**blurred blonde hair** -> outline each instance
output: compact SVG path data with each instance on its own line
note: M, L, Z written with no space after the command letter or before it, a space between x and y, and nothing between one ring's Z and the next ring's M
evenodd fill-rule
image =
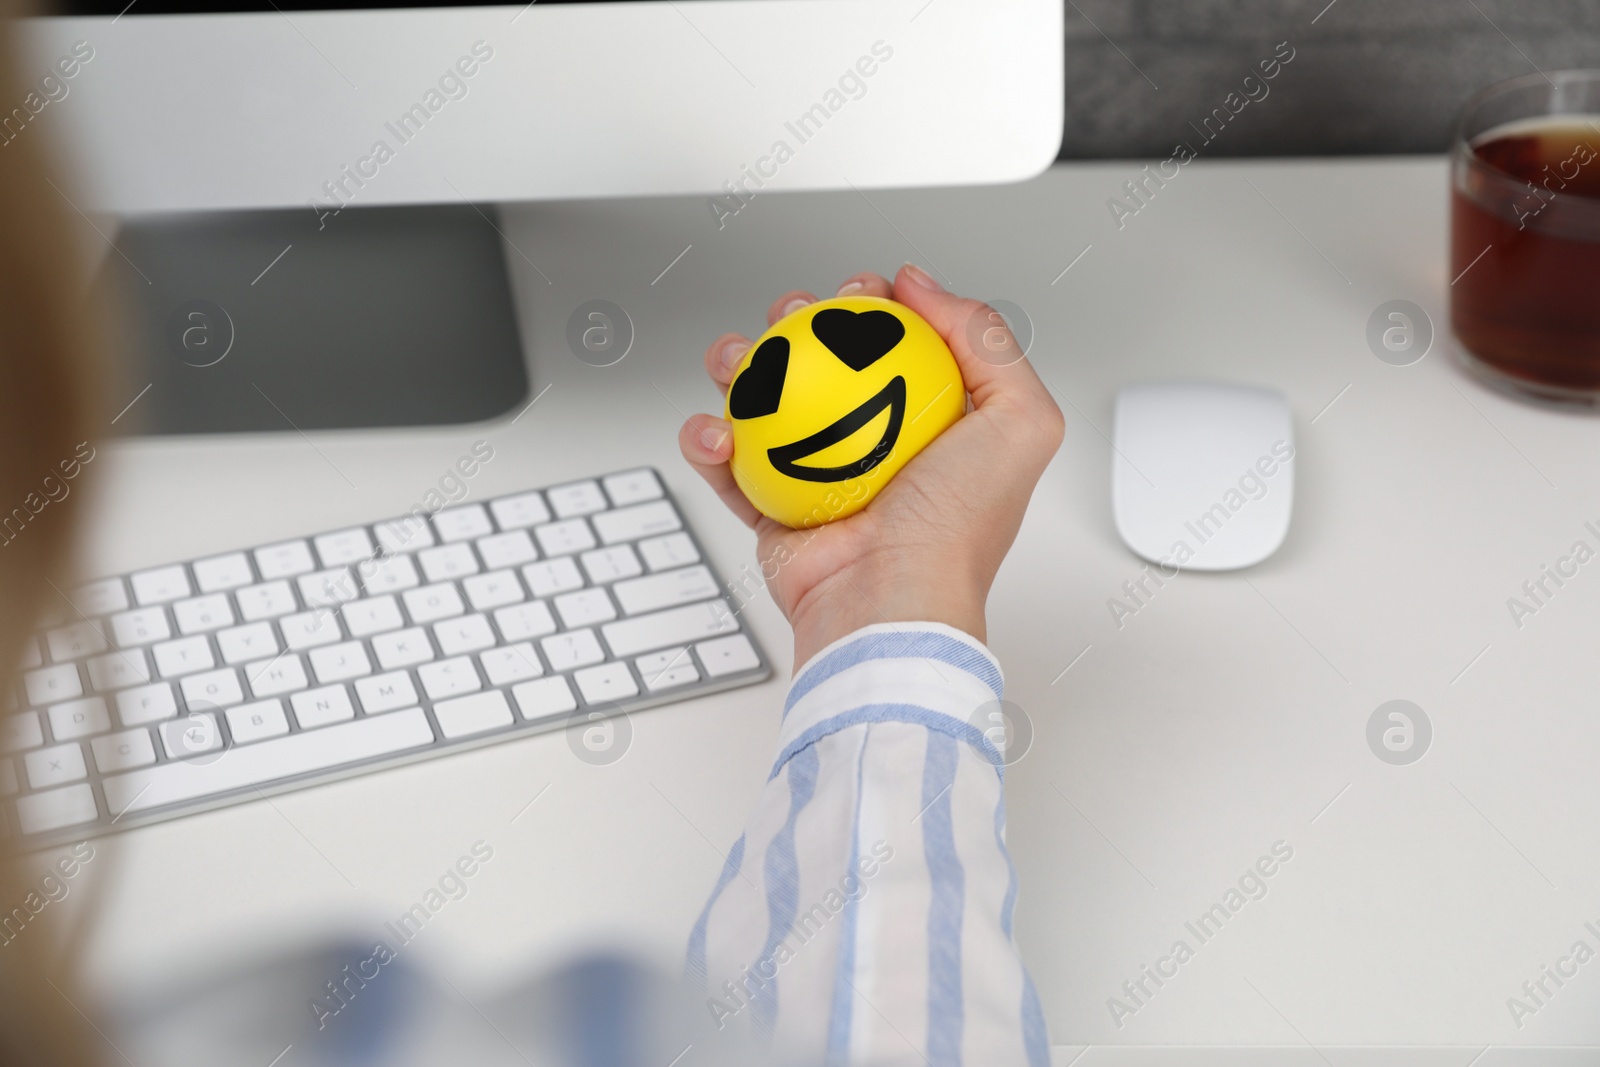
M30 127L0 147L0 516L41 492L41 482L104 424L95 387L96 331L86 308L86 273L76 254L65 184L47 160L48 130ZM75 1005L83 1003L50 929L31 930L0 947L0 1064L36 1067L85 1067L100 1060L101 1043ZM39 511L13 540L0 542L0 656L8 684L17 684L11 669L42 610L63 598L82 496L75 492ZM17 69L17 17L32 13L16 0L0 0L0 114L22 104L27 92ZM18 905L34 890L31 868L12 850L0 858L0 914Z

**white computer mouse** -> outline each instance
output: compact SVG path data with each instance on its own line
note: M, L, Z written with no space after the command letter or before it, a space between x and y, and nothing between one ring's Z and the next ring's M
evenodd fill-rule
M1165 381L1126 386L1116 395L1112 481L1113 514L1119 535L1133 552L1168 569L1227 570L1251 566L1267 558L1283 543L1289 527L1294 489L1294 440L1292 415L1285 396L1272 389L1207 381Z

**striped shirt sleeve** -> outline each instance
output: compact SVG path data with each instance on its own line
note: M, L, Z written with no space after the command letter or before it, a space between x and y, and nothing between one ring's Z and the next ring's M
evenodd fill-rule
M923 623L868 626L826 648L797 673L787 697L777 757L765 788L691 933L686 971L704 989L707 1010L719 1027L748 1027L785 1062L843 1065L1048 1065L1048 1041L1037 996L1016 951L1011 929L1018 882L1006 848L1002 761L994 746L973 723L1004 691L999 665L983 645L950 626Z

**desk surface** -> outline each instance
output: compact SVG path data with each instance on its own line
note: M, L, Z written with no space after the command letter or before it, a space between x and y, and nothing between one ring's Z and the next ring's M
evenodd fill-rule
M1600 564L1584 568L1518 628L1505 602L1600 523L1595 421L1514 404L1473 384L1451 362L1446 312L1444 163L1425 160L1190 164L1119 230L1106 203L1138 169L1127 163L1063 166L1020 186L970 190L760 197L720 230L697 199L508 206L503 222L539 401L518 419L459 429L122 442L103 449L90 568L118 571L402 512L479 437L496 453L472 485L475 498L649 462L662 469L726 577L750 560L753 541L677 458L674 433L685 414L716 406L699 354L720 329L757 330L771 296L794 284L829 292L850 271L918 259L961 291L1020 304L1033 323L1035 364L1063 402L1069 429L990 600L990 639L1037 740L1008 776L1011 843L1022 882L1017 930L1064 1064L1083 1045L1591 1045L1600 1031L1600 962L1588 964L1517 1029L1505 1002L1600 924L1599 658ZM89 963L95 979L115 987L330 930L366 935L407 908L479 838L496 850L467 895L429 927L422 951L457 984L496 981L600 941L674 960L769 765L788 664L787 629L765 596L745 616L781 667L771 683L638 716L630 752L608 768L579 763L559 736L533 738L137 831L101 845ZM1276 557L1242 574L1183 574L1119 627L1106 603L1142 565L1117 542L1109 512L1110 401L1124 382L1198 375L1275 385L1290 397L1299 438L1298 495L1290 536ZM564 346L568 312L595 297L622 304L638 330L631 353L609 369L583 365ZM1440 335L1421 363L1397 368L1375 359L1364 338L1369 315L1392 298L1421 304ZM1432 750L1410 767L1381 763L1364 740L1372 710L1394 697L1416 701L1433 721ZM1186 929L1281 840L1294 856L1204 944ZM1195 953L1118 1026L1107 1003L1182 938Z

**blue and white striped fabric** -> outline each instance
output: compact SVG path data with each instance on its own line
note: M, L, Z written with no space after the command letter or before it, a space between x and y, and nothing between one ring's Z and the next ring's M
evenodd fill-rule
M945 625L922 623L869 626L824 649L798 672L786 703L777 759L768 783L691 936L687 968L690 978L704 983L708 1009L722 1026L747 1025L769 1042L775 1061L830 1065L1048 1065L1048 1043L1040 1006L1011 936L1017 881L1004 841L1005 818L1000 754L968 719L1003 693L1002 673L990 652L969 636Z

